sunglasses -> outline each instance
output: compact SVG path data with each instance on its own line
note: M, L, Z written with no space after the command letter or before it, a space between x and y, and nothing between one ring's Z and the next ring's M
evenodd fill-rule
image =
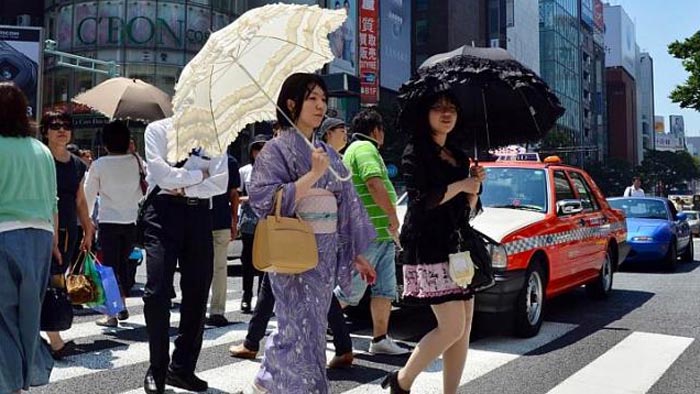
M53 122L48 125L49 130L55 130L53 131L59 130L62 128L65 130L69 130L71 129L71 125L69 123L61 122Z

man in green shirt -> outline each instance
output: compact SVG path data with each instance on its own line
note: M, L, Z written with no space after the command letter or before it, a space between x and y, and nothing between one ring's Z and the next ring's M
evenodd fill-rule
M393 240L397 235L399 223L395 208L397 198L395 190L389 179L387 169L379 152L384 140L383 122L380 114L372 109L366 109L357 114L352 122L353 141L346 150L342 160L351 171L353 184L377 232L377 237L364 255L376 270L377 275L375 283L371 287L371 308L373 324L373 338L368 351L373 354L405 354L411 351L398 345L387 335L392 301L396 296L395 247ZM357 273L353 276L352 294L346 295L337 287L335 291L337 297L343 306L358 304L365 292L367 285Z

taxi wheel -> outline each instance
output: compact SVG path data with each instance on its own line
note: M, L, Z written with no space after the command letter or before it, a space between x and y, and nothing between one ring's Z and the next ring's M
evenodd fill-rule
M608 297L612 289L613 279L613 268L610 248L605 253L603 264L600 270L599 275L594 281L586 285L586 292L591 298L598 299L604 299Z
M539 331L543 321L545 300L545 279L544 272L539 261L533 261L527 271L524 287L519 294L516 301L515 318L515 334L520 337L527 338L535 336Z

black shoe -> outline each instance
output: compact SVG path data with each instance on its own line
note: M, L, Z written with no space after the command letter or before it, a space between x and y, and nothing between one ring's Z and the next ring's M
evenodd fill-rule
M249 301L242 301L241 304L241 312L244 313L251 313L252 309Z
M390 394L410 394L410 390L406 390L400 387L398 380L398 370L385 375L386 376L381 383L381 386L383 389L390 388Z
M76 347L75 342L71 340L64 343L63 347L57 350L54 350L50 348L50 352L54 360L61 360L65 357L69 356L75 353Z
M210 326L219 327L223 327L229 325L230 323L223 315L215 314L216 315L211 315L206 319L205 324Z
M163 379L157 379L153 372L152 368L149 368L146 375L144 379L144 389L147 394L163 394L165 390L165 383Z
M168 370L165 383L168 385L180 388L186 390L198 392L202 392L208 390L208 384L206 381L202 380L197 377L192 373L187 375L181 374L176 373L171 370Z

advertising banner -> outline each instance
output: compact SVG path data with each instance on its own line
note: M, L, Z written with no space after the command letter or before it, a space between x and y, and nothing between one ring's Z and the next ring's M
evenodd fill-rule
M338 9L344 8L348 15L346 20L340 28L329 35L330 45L335 58L331 63L329 69L330 73L346 73L352 75L357 75L357 55L356 51L357 45L357 36L356 32L358 17L357 4L357 0L329 0L328 3L329 8Z
M12 82L20 88L27 97L29 104L27 111L29 117L39 121L41 113L41 85L43 50L43 29L34 27L0 26L0 82Z
M679 115L669 115L669 123L670 133L680 137L684 136L684 120L683 116Z
M581 18L583 23L592 28L594 27L594 9L593 0L581 0Z
M604 16L604 8L603 4L601 0L593 0L593 20L595 28L599 30L597 31L603 32L605 31Z
M622 35L621 40L621 47L622 65L633 77L636 73L636 35L635 26L627 14L623 10L621 21L621 31Z
M381 64L381 73L380 83L383 87L397 91L403 82L409 79L411 75L411 0L385 0L381 2L380 13L380 30L382 34L382 43L380 52Z
M378 1L374 0L361 0L360 17L360 26L359 64L361 91L361 102L370 104L379 102L379 38Z
M656 133L664 134L665 132L665 128L664 117L662 116L654 116L654 129Z

